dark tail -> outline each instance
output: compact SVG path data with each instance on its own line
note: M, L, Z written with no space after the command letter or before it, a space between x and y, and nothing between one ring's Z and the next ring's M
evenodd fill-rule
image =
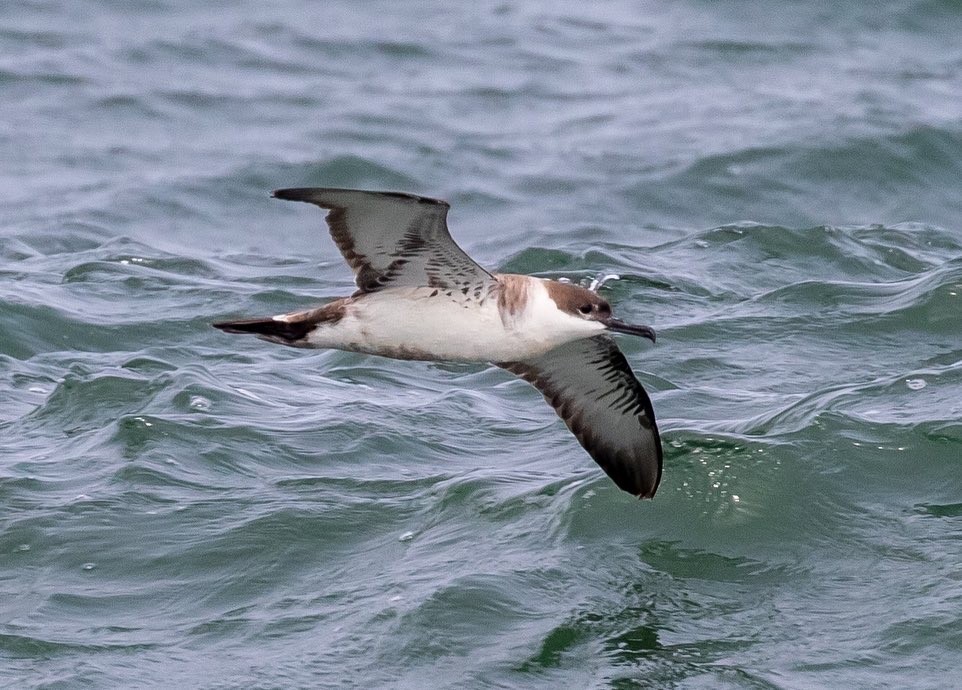
M254 334L275 342L286 344L295 344L303 338L316 327L316 323L301 321L289 322L272 319L265 319L261 318L217 323L211 324L216 328L228 333L249 334Z

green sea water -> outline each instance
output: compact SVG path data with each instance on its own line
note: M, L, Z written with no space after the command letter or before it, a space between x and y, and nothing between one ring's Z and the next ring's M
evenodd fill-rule
M0 686L14 688L584 688L957 688L962 656L962 5L957 2L653 3L238 2L27 0L0 6ZM351 279L315 208L269 199L270 189L304 184L408 191L448 199L454 238L487 268L581 281L618 273L602 290L618 314L658 330L657 345L625 337L618 342L653 398L666 449L663 483L654 501L635 501L604 476L534 389L495 367L404 362L333 351L297 351L215 331L211 321L289 311L351 293Z

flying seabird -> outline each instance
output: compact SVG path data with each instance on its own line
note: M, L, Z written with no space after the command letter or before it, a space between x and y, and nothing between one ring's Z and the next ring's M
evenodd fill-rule
M269 317L213 323L224 332L254 334L267 341L300 348L331 348L409 360L494 363L536 386L585 449L620 488L642 499L654 496L662 472L662 449L651 402L610 333L623 333L655 340L655 332L648 326L630 324L614 317L609 303L593 291L574 284L522 275L490 273L474 261L451 239L446 222L448 202L404 193L325 188L292 188L273 191L274 198L311 203L329 211L326 218L332 238L353 271L357 288L353 294L316 308Z

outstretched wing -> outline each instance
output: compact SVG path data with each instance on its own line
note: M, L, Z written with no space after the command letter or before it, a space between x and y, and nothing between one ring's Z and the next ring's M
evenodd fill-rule
M544 396L591 456L620 488L640 498L649 498L654 495L660 481L662 466L662 449L650 399L612 338L605 334L568 343L539 357L521 362L500 363L499 365L533 384Z
M444 201L402 193L320 188L294 188L277 190L272 195L277 198L311 203L330 211L326 218L333 239L355 275L355 281L360 292L372 292L388 287L432 287L476 293L496 282L492 276L468 256L451 238L446 225L446 214L450 206Z

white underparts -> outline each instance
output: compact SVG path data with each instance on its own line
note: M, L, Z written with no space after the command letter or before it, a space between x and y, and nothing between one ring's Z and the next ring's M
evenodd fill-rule
M508 316L500 312L496 293L479 300L466 298L456 291L452 294L435 288L402 288L386 289L356 297L346 307L343 317L333 322L320 324L306 336L310 347L342 349L409 359L490 362L518 361L537 356L566 342L595 335L605 329L603 325L561 312L548 295L540 279L530 278L524 305Z

